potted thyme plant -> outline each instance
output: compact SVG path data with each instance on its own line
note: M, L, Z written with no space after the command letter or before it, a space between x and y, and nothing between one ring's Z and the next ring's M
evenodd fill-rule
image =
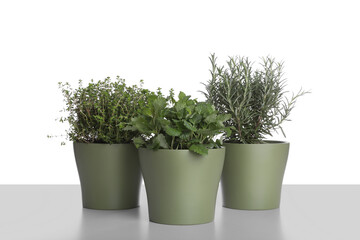
M230 127L231 133L225 138L226 156L222 178L222 185L224 206L229 208L250 210L273 209L279 207L280 201L282 182L289 150L289 143L287 142L265 140L266 136L271 136L273 131L280 131L285 135L281 125L289 119L289 115L295 105L298 98L309 92L301 90L289 99L285 96L286 81L283 77L283 63L277 62L272 58L268 57L262 59L261 68L254 70L253 64L248 58L238 57L230 57L226 66L217 66L216 57L212 53L210 60L212 65L211 78L205 85L206 90L204 93L208 102L213 104L220 113L231 114L231 118L226 121L225 126Z
M219 114L211 104L192 99L181 91L177 101L174 98L172 90L169 97L165 97L160 94L150 100L140 116L133 118L127 129L141 132L140 136L134 138L134 143L139 149L140 164L148 198L149 214L150 221L159 223L180 225L189 224L200 224L213 221L217 191L223 167L225 151L220 140L213 138L229 129L225 128L223 122L229 119L230 115Z
M140 86L127 86L124 79L118 77L113 83L110 78L96 82L92 80L87 86L83 86L80 79L78 88L73 89L69 83L58 83L62 92L66 106L63 111L68 115L60 118L60 122L66 122L70 125L66 133L67 139L73 142L75 157L81 184L83 207L94 209L127 209L137 207L139 203L139 194L141 175L138 159L138 152L131 139L137 135L137 131L128 131L124 130L127 123L141 111L147 100L153 93L142 88L142 81Z

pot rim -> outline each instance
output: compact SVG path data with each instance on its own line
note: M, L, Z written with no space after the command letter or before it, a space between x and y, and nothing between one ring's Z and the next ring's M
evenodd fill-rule
M166 151L181 152L186 152L184 151L192 152L188 149L159 149L155 150L146 148L138 148L138 150L153 151L153 152L164 151L164 152ZM221 146L220 148L216 148L208 149L209 150L218 150L225 149L225 146Z
M264 140L266 146L266 144L289 144L289 142L287 141L271 140ZM228 142L224 142L224 144L228 144L241 145L261 145L264 143L245 143L247 144L241 143L236 143Z

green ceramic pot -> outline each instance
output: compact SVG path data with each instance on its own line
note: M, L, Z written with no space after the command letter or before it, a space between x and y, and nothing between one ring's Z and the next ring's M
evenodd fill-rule
M276 141L268 141L264 144L247 144L225 143L226 151L226 157L221 181L223 196L223 206L229 208L247 210L263 210L279 208L280 202L282 183L288 156L289 148L289 143Z
M138 152L133 144L96 144L78 143L74 142L74 150L76 162L81 184L83 207L93 209L126 209L138 207L139 203L139 195L141 174L138 157Z
M223 167L225 154L225 148L219 149L210 149L208 155L202 156L193 153L188 150L173 150L163 149L155 151L146 149L139 149L140 164L145 184L147 195L150 221L165 224L186 225L212 222L214 218L216 200L218 187Z

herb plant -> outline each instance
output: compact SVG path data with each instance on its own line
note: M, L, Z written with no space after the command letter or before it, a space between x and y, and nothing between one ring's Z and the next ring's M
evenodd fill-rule
M134 131L139 131L141 135L133 139L136 146L155 150L160 149L187 149L201 155L206 155L209 149L221 147L222 143L220 139L214 140L216 136L230 130L224 126L223 122L230 118L230 114L219 114L211 103L199 102L181 91L178 96L178 101L175 100L173 91L170 91L170 95L166 98L160 94L150 99L146 107L142 110L142 114L132 119L129 125L126 129Z
M285 92L286 81L283 77L283 62L277 62L271 57L262 58L261 69L253 70L253 64L248 58L240 57L228 57L227 66L217 66L215 54L213 54L209 57L212 66L211 71L211 79L205 85L206 92L203 92L206 97L208 102L213 104L220 113L227 114L231 114L231 118L226 121L225 126L231 127L231 134L226 137L225 141L237 143L264 143L263 139L268 135L272 136L272 131L276 131L280 129L284 136L286 137L281 125L285 121L289 121L289 116L298 98L309 92L301 90L296 94L293 93L290 99L285 96Z
M142 88L143 81L140 81L140 88L136 85L131 86L127 86L124 79L117 77L113 83L109 77L104 80L96 82L92 80L87 86L83 86L80 79L78 88L73 89L69 83L59 83L59 87L62 92L66 106L62 111L68 115L60 118L60 122L68 122L70 127L66 132L67 139L71 141L83 143L105 143L109 144L126 143L130 143L133 137L137 136L137 132L124 130L128 122L134 117L138 115L147 103L149 97L156 94Z

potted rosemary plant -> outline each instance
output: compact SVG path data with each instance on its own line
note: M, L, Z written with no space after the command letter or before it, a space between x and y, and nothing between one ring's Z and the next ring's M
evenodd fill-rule
M253 64L248 58L236 57L230 57L226 66L217 66L216 57L212 53L210 60L212 65L211 78L205 85L206 90L204 93L208 102L213 104L220 113L231 114L231 118L224 125L231 128L231 133L225 138L226 156L222 178L222 185L224 206L229 208L250 210L273 209L279 207L280 201L282 182L289 150L289 143L287 142L265 140L266 136L271 136L273 131L280 131L285 135L281 126L283 122L289 120L289 114L294 107L297 99L308 92L301 90L289 99L285 96L286 81L283 77L283 64L269 57L263 58L260 69L253 70Z
M131 118L137 116L147 102L147 99L154 93L137 86L126 86L125 80L118 77L113 83L110 78L96 82L92 80L87 86L83 86L80 79L78 88L73 89L69 83L58 83L62 92L66 106L63 111L68 114L59 121L69 123L69 128L66 132L67 139L73 142L75 157L81 184L83 207L94 209L125 209L137 207L138 203L141 175L138 159L138 152L131 139L138 135L136 131L123 130Z
M140 132L141 136L134 138L134 143L139 149L140 164L148 198L149 214L150 221L159 223L183 225L188 224L199 224L213 221L217 191L224 163L225 151L220 140L214 140L214 137L227 131L222 122L229 119L230 115L220 115L211 104L197 101L180 92L176 101L171 90L170 96L165 98L160 94L150 100L140 116L133 118L127 129Z

